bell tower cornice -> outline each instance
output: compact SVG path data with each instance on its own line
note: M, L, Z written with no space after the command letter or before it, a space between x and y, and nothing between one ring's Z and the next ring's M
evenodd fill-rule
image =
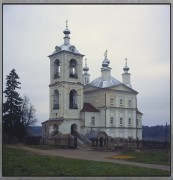
M64 50L58 52L56 52L48 56L50 58L55 56L59 54L67 53L68 54L72 54L76 56L84 57L85 55L77 53Z

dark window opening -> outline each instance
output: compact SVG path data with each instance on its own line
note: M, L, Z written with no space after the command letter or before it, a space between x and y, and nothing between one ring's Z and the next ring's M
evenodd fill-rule
M54 100L53 109L59 109L59 94L58 90L55 90L54 93Z
M54 65L54 79L61 77L60 76L60 62L57 58L57 60L55 60Z
M77 91L76 90L72 90L70 91L69 100L69 109L78 109L77 102Z
M72 59L70 62L69 66L70 72L69 73L69 77L74 78L78 78L77 69L77 64L76 60Z

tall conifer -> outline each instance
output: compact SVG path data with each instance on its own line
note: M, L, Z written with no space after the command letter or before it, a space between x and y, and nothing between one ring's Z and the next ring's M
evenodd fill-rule
M18 81L19 77L15 71L15 69L14 68L6 78L7 82L6 83L6 88L4 92L3 93L5 94L5 98L6 102L4 103L3 104L3 133L4 133L11 139L14 137L22 138L23 134L23 126L21 122L21 109L22 101L23 101L19 94L16 90L21 88L19 86L21 83Z

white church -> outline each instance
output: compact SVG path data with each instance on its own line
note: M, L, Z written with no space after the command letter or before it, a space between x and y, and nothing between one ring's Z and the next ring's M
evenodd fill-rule
M83 68L83 59L84 55L79 52L74 45L70 45L70 32L66 21L66 29L63 31L64 35L64 42L61 46L56 46L54 52L48 56L50 59L50 73L49 96L49 119L42 123L42 137L48 137L60 133L64 135L69 134L74 135L75 133L89 138L93 137L98 138L105 138L109 137L114 138L141 140L142 138L142 114L137 107L137 96L138 92L133 89L130 80L129 68L127 65L127 58L124 69L123 67L122 82L111 76L111 71L110 62L107 57L107 50L106 52L101 65L101 75L90 83L90 78L89 69L85 58L85 65Z

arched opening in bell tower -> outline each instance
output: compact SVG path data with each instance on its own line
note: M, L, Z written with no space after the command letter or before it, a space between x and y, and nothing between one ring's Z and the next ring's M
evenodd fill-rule
M73 89L73 90L70 91L69 98L69 109L78 109L77 102L77 91Z
M69 65L69 77L74 78L78 78L77 69L77 61L75 59L71 59Z
M61 77L60 76L60 62L57 58L54 62L54 79Z
M59 109L59 91L57 90L54 91L53 100L53 109Z

